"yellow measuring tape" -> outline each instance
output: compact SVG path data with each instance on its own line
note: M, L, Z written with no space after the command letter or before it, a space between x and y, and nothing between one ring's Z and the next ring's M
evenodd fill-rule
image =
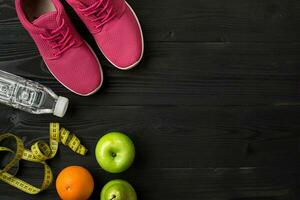
M70 148L75 152L81 155L86 155L87 150L80 142L78 138L68 130L59 127L59 123L50 123L50 140L49 144L43 141L37 141L32 145L30 150L25 148L22 140L18 137L13 134L9 133L4 134L0 135L0 142L6 139L14 139L16 142L16 147L15 151L9 148L0 146L0 152L6 152L13 153L14 157L7 163L3 169L0 169L0 179L10 185L30 194L36 194L48 188L53 180L53 175L51 169L45 161L52 158L56 155L58 148L60 142L66 146ZM44 179L40 187L36 187L20 179L9 173L9 172L21 159L33 162L40 163L44 165Z

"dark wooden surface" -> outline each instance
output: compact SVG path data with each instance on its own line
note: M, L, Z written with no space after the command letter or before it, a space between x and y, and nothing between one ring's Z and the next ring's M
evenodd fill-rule
M0 69L8 71L40 82L52 88L57 93L71 99L71 105L66 117L60 119L50 116L35 116L0 105L0 132L10 130L23 138L26 144L30 144L34 139L48 139L48 122L59 121L65 127L77 133L90 150L88 157L78 157L65 148L61 148L58 156L50 162L55 175L67 165L81 165L87 167L95 178L96 186L92 199L99 199L100 188L108 181L115 178L126 179L134 185L140 200L299 200L300 172L300 36L300 1L294 0L128 0L138 15L143 26L145 41L145 53L143 61L137 68L125 72L117 70L108 63L97 49L92 39L69 7L66 7L81 33L94 48L101 61L105 75L104 87L92 97L80 97L72 94L64 88L50 75L42 61L32 40L21 26L16 16L12 0L0 0ZM133 166L125 173L112 175L105 172L97 165L93 152L97 139L110 130L118 130L128 133L136 143L137 157ZM0 200L28 199L58 199L54 186L37 196L29 196L5 184L0 181ZM41 166L23 163L21 177L34 183L40 183L42 176Z

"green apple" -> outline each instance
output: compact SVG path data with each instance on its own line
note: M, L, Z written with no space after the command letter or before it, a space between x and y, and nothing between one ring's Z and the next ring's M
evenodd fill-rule
M99 140L96 146L95 152L96 158L100 166L105 170L111 173L118 173L122 172L126 170L130 167L134 160L135 154L135 148L133 143L131 139L126 135L122 133L118 132L110 132L112 133L108 133L101 138Z
M101 200L137 200L137 196L135 191L133 187L127 182L123 180L113 180L109 182L103 187L103 188L101 192Z

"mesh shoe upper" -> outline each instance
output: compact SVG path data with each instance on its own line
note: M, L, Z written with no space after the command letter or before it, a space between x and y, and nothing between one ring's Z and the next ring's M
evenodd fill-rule
M31 22L27 18L23 8L23 0L16 0L16 7L17 13L22 24L29 33L35 42L48 68L58 81L62 83L66 87L77 94L84 95L88 95L92 93L101 86L103 77L100 65L97 58L89 47L77 32L71 22L59 1L57 0L52 0L56 10L51 12L47 12Z
M86 25L94 37L100 49L107 59L115 66L121 69L129 69L140 61L143 53L144 44L143 43L143 37L140 25L134 12L124 0L67 0L67 1Z

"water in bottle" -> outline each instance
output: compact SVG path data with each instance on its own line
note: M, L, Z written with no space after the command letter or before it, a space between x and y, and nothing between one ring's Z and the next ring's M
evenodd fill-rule
M0 103L31 113L36 114L44 114L51 113L56 116L60 117L64 116L68 106L69 100L64 97L58 96L50 89L38 83L0 70Z

